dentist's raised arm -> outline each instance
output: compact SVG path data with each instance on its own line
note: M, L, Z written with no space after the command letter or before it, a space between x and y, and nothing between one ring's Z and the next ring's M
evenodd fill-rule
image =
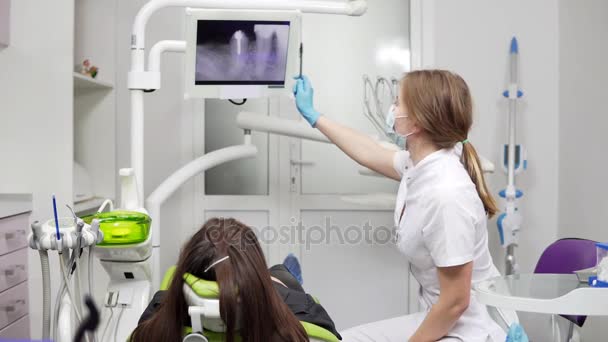
M340 124L330 119L316 111L313 104L314 90L308 78L304 75L302 78L296 77L297 81L293 90L296 101L296 107L304 119L313 127L318 129L332 142L337 146L352 159L361 165L395 180L402 179L393 166L393 159L395 152L384 147L379 144L370 137L362 133Z

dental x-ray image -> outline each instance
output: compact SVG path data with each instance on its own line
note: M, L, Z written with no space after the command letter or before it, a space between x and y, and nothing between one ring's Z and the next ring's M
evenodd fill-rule
M252 21L230 20L198 20L197 27L196 69L195 85L284 85L287 61L290 21Z

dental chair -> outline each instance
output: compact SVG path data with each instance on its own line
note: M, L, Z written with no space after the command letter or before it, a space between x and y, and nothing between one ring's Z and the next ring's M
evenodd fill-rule
M187 273L184 277L184 292L186 300L189 306L188 312L191 318L192 327L184 327L184 334L185 336L182 342L223 342L225 327L220 315L219 294L219 287L217 282L204 280ZM311 342L339 342L338 338L331 332L321 327L302 321L300 322L308 335ZM175 271L175 267L171 267L166 273L162 281L160 289L167 290Z

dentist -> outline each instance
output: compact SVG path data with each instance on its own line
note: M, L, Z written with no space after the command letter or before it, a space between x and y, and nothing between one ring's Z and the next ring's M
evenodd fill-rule
M488 250L487 219L497 212L496 203L488 190L476 150L467 139L472 123L472 99L467 84L460 76L445 70L424 70L408 73L401 81L398 101L392 110L395 132L406 139L406 150L395 152L384 148L367 136L333 121L313 108L313 89L307 77L298 78L294 90L297 109L308 123L319 130L352 159L366 167L400 182L395 208L394 218L398 234L397 246L404 256L404 268L409 262L411 274L420 282L420 297L424 308L423 312L368 324L352 328L342 333L344 341L404 342L433 341L464 341L468 342L505 341L505 333L490 317L485 306L476 300L471 290L472 284L499 275Z

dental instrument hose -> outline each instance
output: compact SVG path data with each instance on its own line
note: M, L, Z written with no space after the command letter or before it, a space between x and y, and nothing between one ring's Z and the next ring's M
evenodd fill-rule
M80 312L79 312L77 303L74 298L73 293L70 287L68 275L66 268L65 262L61 261L60 260L60 265L62 276L63 274L64 281L68 295L72 303L72 307L74 312L75 312L77 319L79 323L82 319L81 318Z
M69 259L67 270L69 270L69 276L75 279L74 286L75 296L78 301L73 303L81 314L83 310L80 298L82 298L80 288L81 284L80 277L80 263L79 263L81 255L82 235L80 230L77 237L77 247L73 250Z
M51 297L50 268L48 254L47 250L40 249L39 252L41 264L42 275L43 297L43 309L42 340L50 340L51 315L50 317Z
M103 342L105 339L106 333L111 322L113 317L114 312L112 307L109 307L110 311L110 315L106 323L106 325L104 329L101 337L101 341Z
M124 311L126 307L126 306L124 303L119 313L116 324L113 338L114 342L117 342L117 337L120 320Z
M93 280L93 274L94 276L93 267L93 251L94 247L92 244L89 248L88 255L88 265L87 269L88 275L88 292L91 297L94 297L93 288L94 285Z
M54 308L53 323L53 341L57 341L58 339L58 334L59 314L60 312L62 299L65 293L65 286L64 281L62 276L60 287L57 294Z
M81 291L81 287L80 264L80 258L78 255L75 262L75 280L74 287L76 299L78 299L78 303L74 303L77 307L80 312L83 313L82 299L83 297ZM74 251L75 254L78 251Z
M90 297L94 298L93 287L94 283L93 282L93 246L89 247L88 261L88 265L87 269L88 275L88 292ZM97 333L94 331L90 333L90 336L92 336L94 342L98 342L98 337Z

